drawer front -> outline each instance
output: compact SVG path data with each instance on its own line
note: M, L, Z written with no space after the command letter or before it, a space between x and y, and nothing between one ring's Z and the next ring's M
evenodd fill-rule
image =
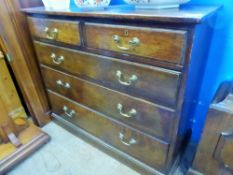
M40 63L81 77L85 77L90 78L95 81L102 83L107 86L130 94L147 100L155 103L170 107L175 107L180 81L181 74L180 72L165 70L167 69L156 68L128 62L115 59L82 52L63 48L41 43L39 42L35 42L35 46L36 50ZM62 60L58 60L62 58Z
M54 41L62 42L63 43L75 45L80 45L80 39L79 26L79 22L64 20L58 20L42 18L38 18L28 17L28 21L30 30L32 35L39 38L46 39Z
M124 123L158 137L165 140L170 140L171 133L173 128L174 118L174 110L168 109L163 107L159 107L153 104L143 100L115 91L109 89L87 81L53 70L48 68L42 67L42 73L45 78L45 83L48 89L50 89L82 104L106 115L116 119ZM60 81L60 83L56 84Z
M182 30L174 30L154 28L145 28L125 26L116 25L98 24L90 23L86 23L84 30L86 38L87 47L91 48L108 50L123 53L146 57L150 59L156 59L160 61L163 61L178 64L183 64L184 57L186 48L186 38L187 32Z
M169 148L169 144L165 142L161 142L138 132L118 123L108 119L104 116L78 104L71 101L63 97L56 95L49 91L49 96L51 103L53 112L63 117L67 120L73 123L107 143L125 152L139 160L149 165L158 169L163 170L166 162L167 154Z

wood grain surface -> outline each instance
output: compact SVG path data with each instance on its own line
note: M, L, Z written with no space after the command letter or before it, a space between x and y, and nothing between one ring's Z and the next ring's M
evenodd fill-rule
M46 39L48 39L48 36L51 35L50 37L52 36L52 32L55 28L56 29L58 30L56 35L51 40L69 44L78 45L80 45L79 23L78 21L58 20L53 19L37 18L28 17L28 23L32 36L41 38ZM46 34L45 29L46 28L48 28L48 32Z
M166 162L167 152L169 148L169 144L165 142L160 142L144 135L136 131L119 124L106 118L100 114L95 112L80 105L63 97L57 95L50 91L49 96L52 106L54 112L62 116L67 120L74 123L78 126L84 129L107 143L114 146L119 149L122 150L130 155L147 164L158 169L163 170ZM62 111L63 105L67 105L67 107L76 111L78 113L72 119L64 115L64 111ZM133 139L135 139L136 143L127 146L122 142L128 143ZM119 138L119 133L123 134L123 139Z
M125 5L121 5L117 6L112 6L107 9L96 11L84 11L78 8L74 8L68 11L66 10L62 10L56 11L43 8L45 7L29 8L23 9L21 10L29 14L41 14L61 16L61 15L65 16L78 17L93 17L102 19L127 20L131 20L136 21L141 20L146 22L147 21L159 23L188 24L197 24L203 22L211 16L215 14L215 12L222 6L203 6L199 5L193 6L195 5L189 6L185 6L178 9L155 10L143 10L135 8L131 6Z
M164 69L157 67L148 66L141 64L134 63L116 59L110 57L106 57L88 53L75 50L67 49L62 47L58 47L54 45L45 44L40 42L35 42L35 49L37 53L38 57L40 63L65 72L70 73L79 77L89 79L100 84L108 87L114 89L145 99L152 102L173 108L176 108L177 96L180 84L181 76L180 72ZM55 54L57 59L63 55L64 59L60 64L56 64L51 56L52 54ZM137 76L137 80L129 85L122 84L121 80L122 81L128 83L132 76ZM119 79L117 75L117 71L122 73Z
M102 49L107 50L129 54L141 56L150 59L157 59L161 61L169 62L179 64L183 64L186 47L186 31L178 30L159 29L153 28L147 28L117 25L112 25L97 23L85 23L84 27L84 31L86 39L87 47L89 48ZM130 45L130 41L135 37L139 39L140 43L135 46ZM120 37L120 41L118 44L112 39L116 35ZM120 49L117 45L125 48L129 50Z
M115 119L153 135L166 140L170 140L171 135L173 126L173 122L175 118L175 110L156 105L140 99L115 91L81 79L50 69L51 68L42 67L42 73L45 78L46 76L45 83L47 88L59 93L67 97L95 110ZM129 113L130 110L135 109L138 113L129 118L124 117L117 108L119 103L123 106L122 113ZM58 86L55 82L60 80L64 83L69 83L71 87L68 89Z
M7 117L10 117L15 118L20 117L25 118L26 116L26 114L20 100L17 92L10 74L4 59L2 58L0 58L0 98L4 106L4 110L7 111ZM3 113L1 116L2 117L4 117ZM4 111L0 110L0 113Z

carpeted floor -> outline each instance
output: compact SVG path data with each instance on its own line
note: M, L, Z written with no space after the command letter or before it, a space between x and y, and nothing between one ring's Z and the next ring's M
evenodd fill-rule
M51 141L23 162L10 172L6 175L139 175L139 174L126 166L90 145L85 142L62 128L55 123L51 122L42 129L45 131L52 137Z

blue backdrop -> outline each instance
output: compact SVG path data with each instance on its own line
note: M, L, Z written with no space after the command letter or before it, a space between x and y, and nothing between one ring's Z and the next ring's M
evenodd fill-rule
M197 105L193 114L195 122L192 126L193 133L191 140L193 142L197 142L200 138L203 128L206 117L206 114L210 103L216 91L220 84L224 81L233 79L233 0L191 0L190 4L200 4L204 5L223 4L223 8L219 12L216 24L213 26L214 30L213 38L208 58L206 68L204 73L203 71L203 79L198 97L197 98ZM195 65L193 64L191 68L195 69Z

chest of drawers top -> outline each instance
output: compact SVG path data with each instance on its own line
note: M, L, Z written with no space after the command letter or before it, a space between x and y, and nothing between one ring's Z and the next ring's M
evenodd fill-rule
M179 9L154 10L138 10L132 7L124 5L119 5L117 6L111 6L104 10L95 10L87 11L76 8L73 8L69 10L50 10L43 7L38 7L22 9L22 11L28 14L36 14L60 16L75 17L98 18L104 19L105 18L123 20L134 20L151 21L155 22L176 23L180 23L197 24L202 22L211 15L213 15L221 6L199 6L201 5L195 6L183 6Z

